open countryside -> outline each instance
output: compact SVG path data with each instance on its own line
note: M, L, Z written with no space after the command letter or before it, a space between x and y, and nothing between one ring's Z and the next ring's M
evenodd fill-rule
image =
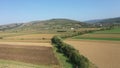
M1 67L4 67L5 66L9 68L12 66L15 68L16 66L21 67L19 64L20 63L25 68L32 66L31 68L36 68L34 67L42 68L40 67L46 68L50 67L51 68L70 68L74 67L85 68L91 67L89 68L119 68L120 58L119 60L120 54L119 48L120 41L119 43L120 36L119 27L115 25L112 26L114 27L109 26L99 27L99 28L94 26L94 28L92 24L89 24L89 27L84 24L84 26L80 27L82 25L77 25L80 22L76 21L67 19L54 19L50 20L46 22L48 23L50 22L51 24L56 25L58 26L54 27L50 27L50 29L42 29L47 27L45 26L42 28L34 28L33 25L36 26L36 23L31 25L32 24L27 23L27 26L32 27L30 28L26 27L26 24L20 25L18 29L18 27L14 27L11 29L1 29L0 36L0 61ZM71 24L71 21L77 23L68 27L68 24ZM59 26L64 25L60 23L62 23L66 24L67 25L63 28L62 28ZM59 38L54 36L58 36L66 43L61 42ZM23 28L27 29L29 30L24 30ZM45 21L45 25L46 24L45 20L43 23L43 25ZM76 28L71 28L73 26ZM36 31L39 29L41 31ZM4 62L6 64L1 64ZM66 62L69 61L70 61L70 63ZM8 25L6 26L10 26L12 25ZM52 32L50 32L51 30L52 28ZM44 34L44 30L46 31ZM67 22L68 23L63 23L65 22ZM73 60L69 59L72 58ZM77 51L78 49L79 51L79 52ZM39 24L38 22L37 25ZM10 63L12 64L7 64ZM30 31L31 29L31 33ZM77 61L76 59L77 57ZM81 65L82 63L82 67Z
M0 68L120 68L120 7L119 9L120 4L120 0L114 1L116 0L101 0L97 1L93 0L57 0L59 1L53 0L4 0L0 0Z

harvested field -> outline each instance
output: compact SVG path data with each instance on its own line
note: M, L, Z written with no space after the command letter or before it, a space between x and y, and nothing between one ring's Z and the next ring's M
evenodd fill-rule
M47 47L39 46L35 45L37 46L30 46L22 45L24 46L20 45L12 45L8 44L10 45L6 44L0 44L0 59L4 60L8 60L17 61L28 63L39 65L59 65L57 60L53 53L52 48L53 47Z
M49 43L36 43L24 42L0 42L0 45L3 45L1 44L6 45L15 45L28 46L42 46L47 47L51 47L53 46Z
M102 41L98 40L100 41L94 40L66 40L65 42L72 45L77 49L81 52L80 53L87 57L89 60L98 66L98 68L120 68L120 42L118 41Z
M23 35L11 37L4 38L7 39L11 39L18 40L16 39L25 40L49 40L56 34L30 34L26 35Z
M35 43L50 43L52 41L50 40L15 40L11 39L13 40L7 39L4 39L0 40L0 42L28 42L32 43L30 42Z
M42 43L50 43L51 42L51 38L57 34L25 34L23 35L18 35L12 36L2 37L2 39L0 39L0 42L5 42L3 41L10 42L29 42Z

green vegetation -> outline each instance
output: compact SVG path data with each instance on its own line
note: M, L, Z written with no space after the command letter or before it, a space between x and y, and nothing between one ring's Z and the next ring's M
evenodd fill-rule
M89 63L90 64L89 60L85 57L82 55L80 55L78 51L70 45L63 42L61 38L58 36L54 36L56 37L53 37L51 41L52 41L52 42L58 50L58 51L62 53L69 59L68 62L72 63L73 67L74 68L89 68L90 67Z
M0 68L52 68L52 66L39 65L35 65L27 63L20 62L8 60L1 60L0 58Z
M53 49L56 56L60 64L61 68L73 68L72 64L66 61L70 60L68 58L64 56L65 55L57 51L59 50L55 47L52 47L55 49Z
M116 41L120 41L120 38L91 38L79 37L73 37L73 39L78 39L91 40L105 40Z
M96 33L100 34L101 33L106 34L104 33L111 34L120 34L120 28L115 28L110 30L98 31L94 33Z
M120 29L118 28L112 28L114 29L107 30L103 30L97 31L90 33L82 35L74 36L73 39L82 39L95 40L107 40L116 41L120 41Z

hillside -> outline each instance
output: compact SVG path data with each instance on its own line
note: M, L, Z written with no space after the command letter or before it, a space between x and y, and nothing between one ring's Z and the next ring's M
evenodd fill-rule
M100 26L98 25L103 26L112 26L110 25L120 26L120 17L118 17L114 18L102 19L94 20L86 21L87 23L91 23L97 25L95 26Z
M16 24L18 25L14 24L12 25L3 25L6 26L10 26L8 27L6 27L6 31L33 31L46 30L51 30L55 29L53 30L58 29L62 29L66 30L64 29L76 28L77 29L83 27L89 27L89 24L88 24L78 21L67 19L49 19L51 20L37 21L32 21L27 23L19 24L20 25ZM12 27L11 29L8 28L11 27ZM15 25L14 28L13 27L13 26L14 25ZM1 27L3 27L2 25Z
M98 22L102 20L103 19L93 19L95 20L90 20L84 21L84 22L92 24Z
M102 19L87 21L86 20L87 23L82 22L74 20L66 19L54 19L39 21L40 20L36 21L32 21L27 23L21 23L17 24L19 23L5 25L1 25L0 27L0 31L4 31L17 32L21 32L19 31L25 32L27 31L30 32L34 31L32 32L41 31L42 30L43 32L43 30L49 32L47 31L54 30L70 30L72 28L78 29L84 27L99 27L104 26L104 27L113 25L118 26L120 26L120 17L118 17L116 18Z
M13 23L13 24L1 25L0 26L0 30L5 31L3 30L9 29L13 29L22 25L24 23Z

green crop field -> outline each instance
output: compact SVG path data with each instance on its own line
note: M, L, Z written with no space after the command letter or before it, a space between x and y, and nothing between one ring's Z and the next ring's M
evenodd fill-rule
M0 68L52 68L52 66L41 65L37 65L26 63L13 61L5 60L0 60Z
M95 33L99 34L97 33L101 33L106 34L104 33L111 34L120 34L120 28L115 28L111 30L107 30L95 32Z
M115 28L111 30L97 31L98 32L90 33L86 34L73 37L73 39L82 39L95 40L109 40L120 41L120 29L119 28Z

